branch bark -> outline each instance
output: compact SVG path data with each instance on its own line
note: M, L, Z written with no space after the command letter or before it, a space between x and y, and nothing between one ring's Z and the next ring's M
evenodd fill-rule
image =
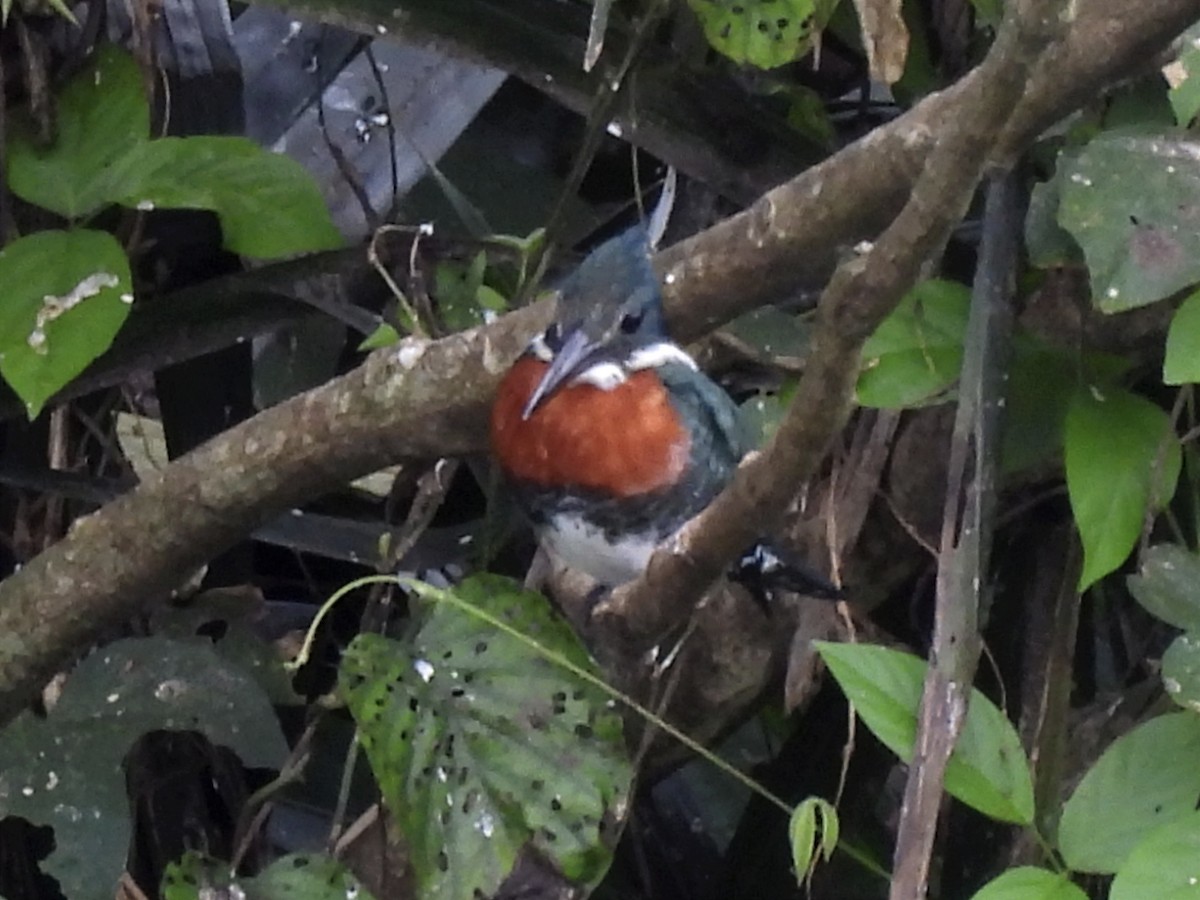
M632 643L651 643L673 622L686 617L695 601L724 571L738 553L777 529L794 493L779 486L800 485L815 475L828 446L849 415L862 344L912 286L930 260L939 253L967 207L1005 125L1021 97L1030 69L1058 32L1048 19L1053 8L1031 2L1018 17L1008 17L987 57L966 82L956 116L941 131L908 200L878 241L864 254L840 266L820 300L810 357L792 402L772 441L760 455L742 464L732 484L669 545L656 553L643 577L615 594L596 611L600 628L617 628ZM767 195L767 234L776 208Z
M425 344L410 342L372 355L359 369L253 418L172 464L160 476L78 523L69 536L0 585L0 725L11 719L52 672L62 667L108 626L126 618L171 588L191 570L273 515L398 458L439 456L477 451L483 446L486 404L502 370L549 314L537 305L479 330ZM745 213L662 255L660 267L667 277L668 313L680 336L688 339L745 309L822 280L843 248L871 235L903 205L943 122L954 122L971 107L983 77L978 71L815 169L774 191ZM1198 0L1094 0L1082 5L1070 32L1036 70L995 152L1002 159L1036 135L1038 130L1162 47L1200 14ZM805 402L837 396L821 420L780 438L813 460L842 417L854 369L852 349L878 313L869 284L837 286L855 299L849 314L824 313L831 339L814 363ZM769 473L760 466L752 496L763 497ZM876 312L860 317L858 303Z

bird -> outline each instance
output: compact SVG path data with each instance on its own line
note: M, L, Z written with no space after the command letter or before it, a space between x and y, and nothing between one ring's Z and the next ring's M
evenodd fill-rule
M644 571L655 549L710 503L730 481L751 444L734 401L665 330L660 284L650 262L651 247L646 229L636 225L602 243L559 285L557 314L502 377L492 405L489 430L492 453L541 544L564 563L613 588L634 579ZM733 567L753 579L779 572L783 585L821 596L838 596L839 589L801 565L794 566L764 545L755 545Z

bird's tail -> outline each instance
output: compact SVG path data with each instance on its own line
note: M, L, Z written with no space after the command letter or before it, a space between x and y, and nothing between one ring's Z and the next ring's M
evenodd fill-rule
M824 599L836 600L845 597L845 591L816 572L795 554L768 542L759 542L742 555L734 564L729 574L730 578L746 587L755 596L764 598L774 591L788 591Z

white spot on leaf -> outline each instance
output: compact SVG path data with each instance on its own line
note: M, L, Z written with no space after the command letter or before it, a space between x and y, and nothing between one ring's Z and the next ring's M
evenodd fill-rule
M479 831L485 838L489 838L493 836L495 828L495 821L493 816L488 813L484 813L475 821L474 826L475 830Z
M46 328L48 324L54 321L77 306L85 300L97 295L104 289L117 287L120 282L117 276L107 272L98 272L85 277L73 288L63 296L43 295L42 305L37 312L34 327L27 339L28 345L40 354L48 353Z

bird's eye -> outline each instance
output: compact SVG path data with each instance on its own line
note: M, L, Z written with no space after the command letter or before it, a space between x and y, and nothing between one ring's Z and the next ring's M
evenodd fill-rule
M621 332L628 335L636 332L641 325L643 320L643 312L639 310L635 312L629 312L623 315L620 321L619 326Z
M559 323L555 322L549 325L544 332L543 339L546 345L551 351L556 353L561 349L562 343L562 331Z

